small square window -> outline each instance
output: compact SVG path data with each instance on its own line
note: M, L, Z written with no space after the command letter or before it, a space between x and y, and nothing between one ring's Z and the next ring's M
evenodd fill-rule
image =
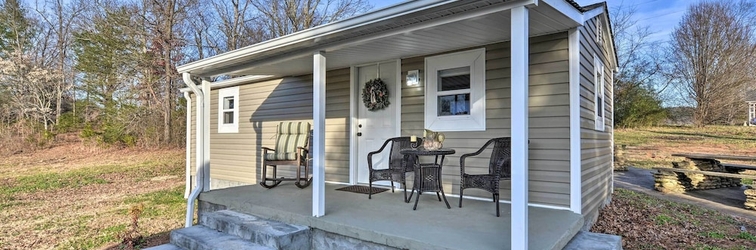
M437 131L485 131L485 48L434 56L425 58L427 83L425 103L425 128Z
M219 99L218 100L218 133L238 133L238 121L239 111L237 101L239 98L239 87L231 87L218 90Z

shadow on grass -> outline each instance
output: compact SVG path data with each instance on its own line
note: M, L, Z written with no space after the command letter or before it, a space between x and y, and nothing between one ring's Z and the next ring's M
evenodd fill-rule
M104 250L112 250L135 249L142 249L170 243L170 234L171 230L166 231L145 236L142 238L141 243L131 248L122 242L109 244L99 249Z

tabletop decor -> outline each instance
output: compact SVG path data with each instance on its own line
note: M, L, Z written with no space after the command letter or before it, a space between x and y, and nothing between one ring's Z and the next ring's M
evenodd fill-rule
M424 134L423 147L428 150L437 150L443 147L443 141L445 140L445 136L444 134L439 132L435 132L431 130L425 129Z
M362 91L362 99L365 106L369 111L373 111L380 110L386 108L390 104L389 97L389 92L386 83L379 78L375 78L368 81Z

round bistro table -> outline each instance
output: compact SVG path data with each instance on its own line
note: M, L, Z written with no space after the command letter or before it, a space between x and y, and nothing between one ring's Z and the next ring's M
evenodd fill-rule
M413 210L416 210L420 195L424 192L435 192L440 202L442 198L449 210L450 206L445 196L441 180L442 178L442 166L446 155L450 155L456 152L454 149L444 148L433 150L428 150L422 147L417 148L411 148L401 149L400 152L405 157L416 157L414 169L415 174L413 187L413 191L417 190L418 194L416 198ZM435 161L432 163L419 163L419 156L435 156Z

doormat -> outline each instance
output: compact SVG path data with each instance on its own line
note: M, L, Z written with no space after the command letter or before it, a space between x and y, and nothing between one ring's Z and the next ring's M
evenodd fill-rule
M355 192L353 193L369 194L370 190L371 189L367 186L353 185L352 186L348 186L336 189L336 190L340 191ZM383 192L388 190L390 189L372 187L372 193L375 194Z

